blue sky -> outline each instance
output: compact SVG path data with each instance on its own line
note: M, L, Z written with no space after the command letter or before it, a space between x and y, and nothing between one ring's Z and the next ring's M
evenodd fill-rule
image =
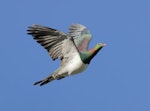
M150 111L150 50L149 52L150 44L150 0L82 0L84 1L78 0L73 1L69 0L46 0L42 1L32 0L26 0L22 1L18 0L3 0L0 4L0 8L1 18L0 22L1 36L0 48L1 52L0 64L1 68L0 73L0 110L3 111L68 111ZM108 44L103 48L101 52L97 54L86 71L79 75L66 78L60 81L55 81L42 87L32 85L34 82L44 78L56 69L59 65L59 60L53 62L46 51L28 35L26 33L27 27L33 24L39 24L47 26L67 32L69 26L73 23L80 23L87 26L93 36L90 46L91 49L96 44L100 42Z

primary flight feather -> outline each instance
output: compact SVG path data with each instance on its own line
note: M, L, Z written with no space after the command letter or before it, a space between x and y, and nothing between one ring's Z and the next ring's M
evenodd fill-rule
M88 46L92 36L91 35L88 29L84 26L80 24L72 24L69 29L69 33L65 33L55 29L39 25L36 25L30 26L28 30L27 30L29 35L32 35L34 39L46 49L53 60L58 59L58 58L61 60L60 67L49 76L48 77L44 79L34 83L34 85L40 84L40 86L41 86L56 79L59 80L65 77L70 75L77 74L85 70L89 64L91 60L97 53L99 51L107 44L98 43L95 47L90 50L88 50Z

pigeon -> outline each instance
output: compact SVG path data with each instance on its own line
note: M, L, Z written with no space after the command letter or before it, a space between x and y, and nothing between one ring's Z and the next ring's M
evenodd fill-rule
M39 84L41 86L46 84L54 80L59 80L68 76L73 75L80 73L86 69L90 63L92 59L106 44L100 43L99 43L93 48L89 50L88 48L90 40L91 40L92 36L88 29L83 25L79 24L72 24L69 29L69 33L65 33L61 31L55 29L40 25L33 25L28 27L27 33L33 37L37 42L47 50L50 56L53 60L60 59L60 67L44 79L36 82L33 84L35 85Z

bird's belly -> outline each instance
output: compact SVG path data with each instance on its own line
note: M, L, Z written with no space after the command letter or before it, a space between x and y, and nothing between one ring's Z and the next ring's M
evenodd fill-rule
M68 63L70 64L68 68L69 68L69 72L68 70L69 74L70 75L77 74L83 71L87 68L88 64L84 64L81 60L79 55L75 55L74 58L75 59L73 59Z
M88 64L81 64L83 65L79 65L81 66L77 68L77 69L72 72L72 76L73 74L77 74L83 71L87 68Z

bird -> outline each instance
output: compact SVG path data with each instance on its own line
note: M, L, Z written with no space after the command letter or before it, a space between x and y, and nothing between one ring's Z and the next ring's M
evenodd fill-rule
M42 86L54 80L61 80L61 79L71 75L74 75L83 72L89 65L92 59L106 44L100 43L96 44L93 48L89 50L88 47L92 36L90 32L87 28L86 26L77 23L70 25L68 33L65 33L56 29L45 26L35 24L28 27L27 32L27 34L31 35L37 42L47 50L52 60L60 59L60 67L49 75L49 76L44 79L41 80L34 83L33 85L38 85Z

